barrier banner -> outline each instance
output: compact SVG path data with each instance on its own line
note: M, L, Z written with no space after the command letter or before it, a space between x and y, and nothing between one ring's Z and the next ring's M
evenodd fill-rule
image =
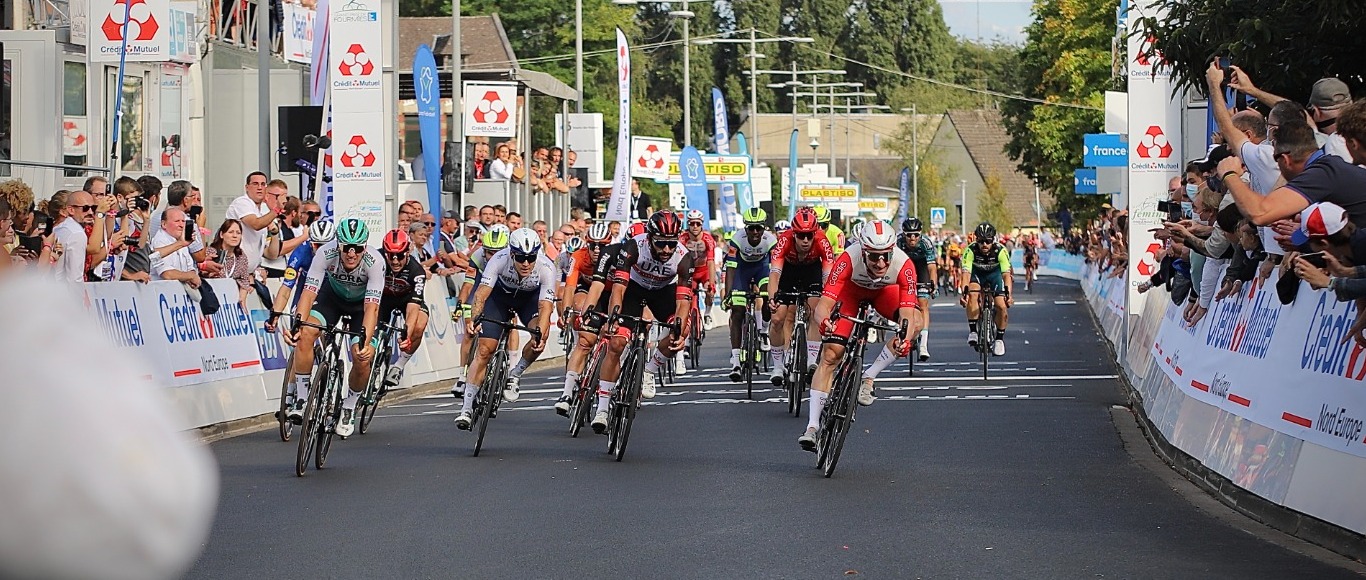
M213 290L222 306L213 316L203 316L198 303L190 299L180 282L162 281L143 284L132 282L114 282L83 285L86 302L106 332L111 343L143 358L155 372L150 378L160 385L175 387L259 374L262 370L255 326L239 301L238 288L234 280L207 280L201 291Z
M1281 306L1273 286L1268 288L1254 279L1237 296L1214 302L1206 316L1192 328L1187 328L1177 308L1168 309L1153 343L1149 345L1158 367L1189 396L1282 433L1360 457L1366 456L1366 387L1366 348L1347 337L1356 315L1355 302L1339 302L1329 291L1315 291L1303 282L1294 304Z
M313 38L316 31L316 11L293 2L287 2L283 4L284 19L284 56L287 61L308 64L313 62L312 52L315 45Z

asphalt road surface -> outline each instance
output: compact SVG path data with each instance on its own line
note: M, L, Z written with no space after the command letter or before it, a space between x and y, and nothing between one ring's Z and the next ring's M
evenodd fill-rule
M294 443L281 443L273 429L212 444L222 469L222 498L213 532L190 578L843 578L1338 578L1355 574L1244 531L1261 525L1235 517L1218 517L1197 507L1134 459L1151 449L1125 450L1110 409L1124 402L1122 387L1076 282L1045 278L1011 310L1007 355L994 360L989 381L966 344L962 311L952 298L940 298L932 309L931 360L909 378L903 362L891 367L878 383L880 401L861 412L832 479L824 479L795 441L807 421L789 416L778 389L757 390L753 401L725 377L728 353L724 328L709 333L700 366L660 392L638 415L624 463L605 454L605 438L588 431L570 439L567 421L550 410L562 384L563 369L527 374L519 403L505 405L491 425L480 457L472 457L473 436L453 427L459 401L441 394L382 409L368 434L334 444L326 469L293 476Z

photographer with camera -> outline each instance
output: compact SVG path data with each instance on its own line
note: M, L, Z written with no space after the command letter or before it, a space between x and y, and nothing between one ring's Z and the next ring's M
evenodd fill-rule
M199 288L202 282L196 263L189 250L190 243L187 239L195 225L188 218L186 212L178 207L171 207L162 212L164 228L156 233L152 240L152 247L158 248L157 254L152 256L152 279L181 281L191 288ZM177 248L169 253L164 253L167 248Z

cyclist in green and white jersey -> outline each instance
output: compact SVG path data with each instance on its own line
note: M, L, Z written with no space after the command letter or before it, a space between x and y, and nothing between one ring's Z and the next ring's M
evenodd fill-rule
M1012 282L1012 274L1009 251L996 240L997 232L992 224L983 221L975 230L973 243L968 246L962 257L962 271L967 274L968 284L960 294L960 303L966 306L969 329L968 342L975 348L978 342L978 321L980 317L979 293L975 292L986 285L995 289L995 313L996 337L981 337L993 341L992 355L1001 356L1005 353L1004 337L1008 319L1008 307L1014 304L1010 293Z

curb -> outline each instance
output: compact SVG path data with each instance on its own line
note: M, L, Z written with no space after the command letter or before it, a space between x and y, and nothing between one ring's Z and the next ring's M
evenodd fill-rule
M1232 481L1203 465L1199 460L1171 444L1150 420L1145 411L1141 394L1131 383L1126 370L1121 366L1118 375L1128 394L1129 403L1124 407L1137 423L1155 456L1171 469L1211 497L1241 515L1281 532L1360 563L1366 562L1366 536L1315 517L1275 503L1235 485ZM1088 304L1086 310L1096 328L1100 328L1099 320ZM1107 337L1104 342L1112 357L1118 355L1114 345Z

